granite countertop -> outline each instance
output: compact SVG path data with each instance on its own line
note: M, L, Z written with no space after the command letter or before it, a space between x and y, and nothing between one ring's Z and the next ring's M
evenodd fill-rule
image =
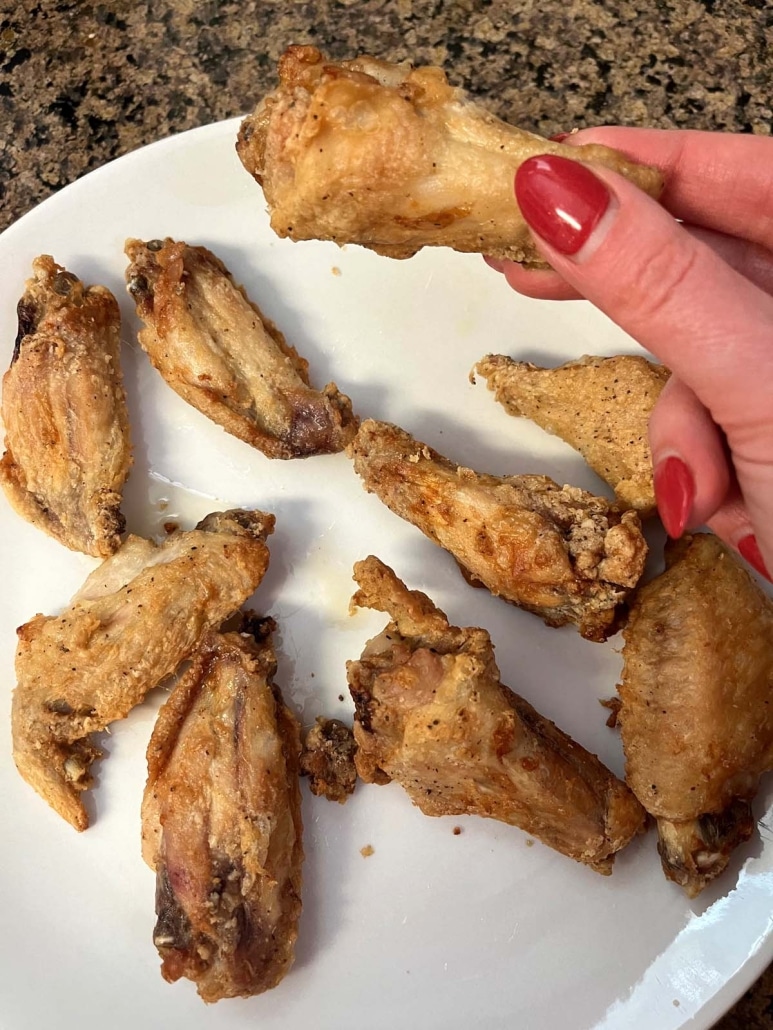
M24 0L0 5L0 230L58 189L109 160L165 135L245 112L275 81L276 59L289 42L313 42L337 58L358 52L443 65L453 80L481 97L496 114L547 135L576 126L611 123L770 133L773 126L773 11L768 0L596 0L334 0L271 2L261 0L115 0L99 4L78 0ZM723 1030L773 1030L773 969L769 971L718 1025Z

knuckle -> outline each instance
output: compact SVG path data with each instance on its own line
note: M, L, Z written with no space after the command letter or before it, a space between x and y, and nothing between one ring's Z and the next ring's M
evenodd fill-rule
M631 269L631 280L635 294L635 307L637 320L647 324L671 323L686 306L685 295L691 292L691 284L695 280L700 250L694 242L683 238L680 245L663 247L652 254L642 256Z

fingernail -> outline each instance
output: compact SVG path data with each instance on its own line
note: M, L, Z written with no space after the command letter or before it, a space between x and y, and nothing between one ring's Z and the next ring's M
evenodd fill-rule
M576 254L584 245L609 206L611 195L602 181L584 165L577 161L555 155L541 155L527 159L518 169L515 179L515 194L522 214L533 230L549 244L561 253L568 256Z
M762 576L771 581L771 576L767 569L758 544L755 534L749 534L739 541L737 545L738 551L747 562Z
M496 271L502 273L504 269L504 260L494 258L487 255L483 255L483 259L487 265Z
M669 536L674 539L681 537L688 523L695 497L695 484L692 474L686 464L677 456L670 456L658 464L654 471L654 486L658 509L664 526Z
M562 142L570 136L571 132L560 132L547 138L551 141L558 142Z

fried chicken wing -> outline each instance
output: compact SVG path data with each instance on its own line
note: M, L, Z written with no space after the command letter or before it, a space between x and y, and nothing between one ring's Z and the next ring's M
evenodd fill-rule
M654 364L639 356L586 357L555 368L545 368L491 353L478 363L473 371L486 379L488 387L510 415L527 417L551 434L557 435L579 451L593 470L612 487L621 506L635 509L644 517L655 513L652 461L648 438L649 417L670 373L664 366Z
M145 327L139 334L139 341L164 379L183 399L233 435L254 446L269 457L286 459L341 451L357 429L349 398L340 393L333 382L319 392L309 385L308 364L238 286L222 262L208 250L168 239L160 241L127 240L126 252L130 262L127 272L128 287Z
M356 784L356 772L355 763L356 745L352 729L340 720L318 717L314 725L307 734L301 756L301 774L309 777L310 791L317 796L323 796L329 800L344 804L354 791Z
M658 170L635 164L614 150L598 145L565 146L505 123L449 85L441 68L392 64L365 56L334 64L312 46L290 46L279 62L279 87L264 98L240 127L236 150L247 171L262 185L269 208L272 228L279 236L299 240L317 239L360 244L391 258L408 258L424 246L440 245L545 267L513 196L514 173L527 158L541 154L560 154L569 159L611 167L656 197L663 186Z
M119 547L125 521L120 511L121 492L132 462L128 418L120 364L120 314L117 301L106 287L86 285L45 254L33 261L33 274L18 305L18 333L11 366L3 378L2 407L6 450L0 462L0 482L15 512L68 547L98 557L107 557Z
M194 650L206 632L232 614L254 591L267 569L269 557L265 539L273 531L274 517L261 512L236 510L208 515L193 531L173 533L160 545L131 535L119 550L92 573L61 616L38 615L20 628L16 659L17 686L12 699L13 756L20 774L63 818L80 831L90 824L80 794L92 786L90 766L102 753L91 737L130 712Z
M412 524L453 555L467 578L486 586L494 594L540 616L550 626L575 623L584 637L600 641L616 630L616 610L642 575L647 551L637 514L631 511L621 513L603 499L571 486L560 487L546 476L531 475L496 477L459 467L394 425L368 420L363 423L349 451L367 490L376 494L395 513Z
M425 594L407 589L390 568L372 556L355 565L355 578L360 588L352 600L355 605L388 612L392 620L383 632L367 644L360 660L348 663L348 679L355 706L356 765L359 775L369 783L399 782L423 813L434 816L472 814L493 818L519 827L555 849L605 875L611 872L614 855L644 827L645 813L629 789L598 760L500 682L491 639L484 629L454 627Z
M277 985L292 966L301 910L302 832L299 774L300 733L296 719L284 705L279 689L273 682L277 662L270 642L273 620L252 620L244 625L249 631L209 634L162 708L147 751L149 774L142 807L143 856L156 873L156 923L153 940L162 958L162 976L171 983L184 976L194 981L204 1001L259 994Z
M773 767L773 603L724 545L715 536L699 534L666 546L667 570L637 593L626 628L619 717L626 760L626 779L643 805L657 820L660 852L665 874L694 897L727 866L732 849L750 837L754 824L749 803L756 793L760 775Z

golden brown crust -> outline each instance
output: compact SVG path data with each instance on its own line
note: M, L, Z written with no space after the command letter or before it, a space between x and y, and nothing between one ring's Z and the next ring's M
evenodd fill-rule
M580 452L592 469L614 489L619 505L637 510L643 518L656 512L651 455L648 438L649 417L670 374L669 370L639 356L585 357L554 368L545 368L492 353L480 361L472 372L486 378L488 387L509 414L530 419L548 432L558 436Z
M308 776L310 790L315 795L344 804L353 793L356 785L355 753L356 747L352 729L340 720L318 717L306 736L300 761L301 775Z
M321 392L310 387L307 363L239 287L221 261L210 250L167 239L160 241L127 240L127 284L145 328L139 333L139 341L164 379L182 398L233 435L254 446L269 457L286 459L341 451L355 433L357 424L348 398L331 382Z
M441 68L392 64L365 56L342 62L330 62L313 46L290 46L279 62L279 87L262 100L240 128L236 149L244 166L263 187L276 233L294 240L321 239L344 243L357 243L390 257L407 258L426 245L444 245L458 250L486 253L537 267L544 265L513 197L513 177L519 165L530 156L550 153L615 169L656 197L663 186L659 171L633 163L614 150L596 145L573 147L549 141L501 121L448 83Z
M360 588L353 599L356 605L388 611L392 620L381 634L367 644L360 660L348 663L348 677L355 708L356 765L359 775L368 782L399 781L414 802L426 815L477 814L517 826L564 854L606 875L611 871L614 854L643 828L645 813L626 786L598 760L501 683L490 638L484 629L454 627L423 593L408 590L391 569L372 556L355 565L355 578Z
M5 453L0 461L0 483L16 512L69 548L105 558L118 549L126 521L120 511L121 492L132 462L127 409L120 364L120 312L114 296L103 286L88 287L45 254L33 260L33 274L18 305L19 328L12 364L3 379L2 415L5 428Z
M667 546L667 570L639 591L631 607L625 638L619 721L626 757L627 781L647 810L657 818L663 859L689 893L695 894L727 865L731 849L749 833L748 801L756 794L760 774L773 767L773 603L731 553L714 535L698 534Z
M274 622L254 619L240 632L210 633L161 709L148 748L148 780L143 800L143 856L157 874L155 942L162 959L162 976L171 983L184 976L194 981L204 1001L259 994L277 985L292 966L301 910L302 832L299 775L300 731L273 680L277 662L269 639Z
M419 528L432 540L450 552L468 575L502 598L540 616L548 625L561 626L573 622L587 639L602 640L618 628L619 607L642 575L647 551L636 512L620 512L605 500L573 487L560 487L547 477L534 475L499 477L478 473L452 463L396 426L366 419L348 451L367 490L376 494L393 512Z
M37 616L19 628L16 661L17 686L12 699L13 756L20 774L59 814L79 831L90 825L80 794L92 786L90 765L102 752L90 738L130 711L186 658L210 629L219 625L250 596L267 570L269 555L265 540L273 530L274 516L255 511L237 510L209 515L194 531L173 533L159 546L137 537L129 537L122 547L91 574L61 616Z

